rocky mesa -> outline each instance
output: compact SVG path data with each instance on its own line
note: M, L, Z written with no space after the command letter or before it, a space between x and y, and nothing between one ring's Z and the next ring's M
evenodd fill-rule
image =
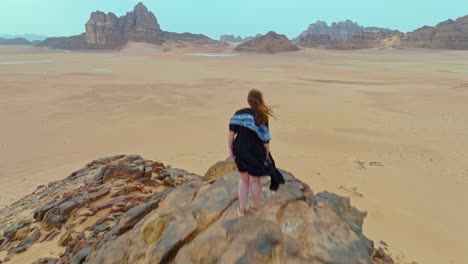
M467 16L461 17L455 20L450 19L444 22L440 23L433 27L429 26L425 26L414 31L406 34L402 37L402 46L423 48L442 49L449 49L468 50L468 14Z
M99 11L93 12L85 26L84 34L68 37L57 37L47 38L38 45L59 49L118 49L122 47L128 42L143 42L161 45L167 43L167 47L179 47L192 44L222 46L227 43L242 43L234 50L242 52L273 53L285 51L294 51L299 49L295 44L305 48L318 47L333 49L361 49L391 47L409 47L439 49L459 49L464 50L468 49L468 16L461 17L455 20L448 20L433 27L427 26L405 34L397 30L375 27L364 27L355 22L348 20L328 24L322 21L318 21L309 25L307 29L291 42L285 36L270 32L264 36L260 35L244 38L231 35L224 35L217 41L200 34L167 32L162 30L155 15L142 3L138 3L131 12L127 12L124 16L118 17L113 13L106 13Z
M189 42L199 44L217 44L218 42L213 40L206 36L199 34L166 32L161 29L156 17L153 12L149 11L144 4L138 3L131 12L127 12L124 16L118 17L113 13L106 13L99 11L93 12L85 26L85 33L76 36L53 38L48 38L39 45L59 49L117 49L123 47L128 41L137 42L144 42L159 45L168 42L177 42L180 46L185 42Z
M301 49L294 44L284 35L278 34L270 30L266 35L258 36L251 40L238 45L234 50L240 52L252 52L270 54L281 52L298 51Z
M299 35L294 41L299 45L303 47L323 47L331 49L363 49L384 46L383 42L391 37L403 35L398 31L383 28L373 27L364 27L350 20L332 23L330 26L325 22L321 21L309 25L308 29Z
M294 41L294 42L303 47L322 47L332 49L362 49L388 47L413 47L418 48L441 49L468 50L468 15L454 20L450 19L433 27L429 26L425 26L412 32L404 33L396 30L374 27L364 27L352 21L348 20L341 22L333 23L329 26L326 22L318 21L310 25L307 30L300 34Z
M99 11L92 13L90 19L86 24L85 28L86 28L85 38L87 43L91 45L111 46L119 46L127 41L146 42L156 44L162 44L162 31L154 14L150 11L141 2L134 7L134 10L119 18L115 14L111 13L106 14Z
M362 234L362 225L366 214L351 206L349 199L327 192L315 194L308 186L286 171L282 171L287 181L275 194L268 190L268 178L264 182L264 206L259 214L239 218L236 212L238 175L232 162L226 161L217 163L203 177L183 170L170 168L158 162L149 161L137 155L118 155L92 161L63 180L39 186L35 192L0 211L0 263L17 263L26 259L35 263L251 263L393 263L392 258L382 248L376 249L374 243Z

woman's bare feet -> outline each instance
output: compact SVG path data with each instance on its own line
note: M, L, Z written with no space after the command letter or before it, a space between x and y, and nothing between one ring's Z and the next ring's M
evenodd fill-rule
M259 206L258 208L253 205L250 205L250 209L254 215L258 215L260 212L261 208Z
M240 217L244 217L246 212L245 208L242 209L238 207L237 210L238 216Z

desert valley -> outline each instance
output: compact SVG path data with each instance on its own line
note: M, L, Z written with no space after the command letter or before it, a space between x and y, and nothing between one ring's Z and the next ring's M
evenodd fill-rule
M388 29L364 28L351 21L331 25L318 21L293 40L274 32L246 38L225 35L220 42L199 34L167 32L161 29L154 14L139 3L133 12L119 18L111 13L94 12L85 27L87 32L77 36L47 39L33 44L23 39L5 41L0 48L0 146L0 213L6 215L13 210L11 204L36 190L39 186L61 180L94 159L119 154L138 154L147 159L165 163L166 168L181 168L201 176L216 162L227 158L226 137L229 119L236 110L246 106L246 95L251 88L260 89L278 117L270 122L272 134L271 149L279 166L307 184L314 193L328 191L350 198L353 206L367 212L362 231L383 248L395 263L465 263L468 238L468 136L468 16L406 33ZM38 256L60 258L67 245L33 243L30 249L16 252L17 244L0 235L0 263L32 263ZM31 208L26 207L23 213L0 221L0 231L5 231L15 220L32 218ZM178 260L172 251L161 260ZM90 254L95 263L99 263L99 251Z

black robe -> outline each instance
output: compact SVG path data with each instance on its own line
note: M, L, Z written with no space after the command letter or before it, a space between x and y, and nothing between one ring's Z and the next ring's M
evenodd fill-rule
M269 157L267 157L264 145L266 142L262 141L255 132L248 128L240 125L232 125L228 126L230 130L236 133L236 136L233 143L233 153L235 157L235 162L239 172L247 172L254 177L271 176L271 181L270 190L277 190L280 184L284 184L284 179L282 175L276 167L270 152ZM254 110L247 108L246 109L242 109L236 112L236 114L247 114L255 116ZM268 123L266 125L268 128Z

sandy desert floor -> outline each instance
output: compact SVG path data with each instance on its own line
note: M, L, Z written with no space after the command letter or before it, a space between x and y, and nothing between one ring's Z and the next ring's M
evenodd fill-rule
M262 89L269 105L275 105L278 118L272 122L272 152L279 166L290 171L309 184L317 192L327 190L351 197L353 205L368 212L364 233L377 242L384 239L399 263L465 263L468 244L468 119L468 52L405 50L333 51L311 50L273 55L243 55L231 57L207 57L161 52L160 48L135 43L122 52L58 52L29 47L0 47L0 206L4 206L31 192L39 185L63 178L92 159L110 154L135 153L201 174L213 163L227 157L226 143L227 123L234 111L246 105L246 94L250 88Z

